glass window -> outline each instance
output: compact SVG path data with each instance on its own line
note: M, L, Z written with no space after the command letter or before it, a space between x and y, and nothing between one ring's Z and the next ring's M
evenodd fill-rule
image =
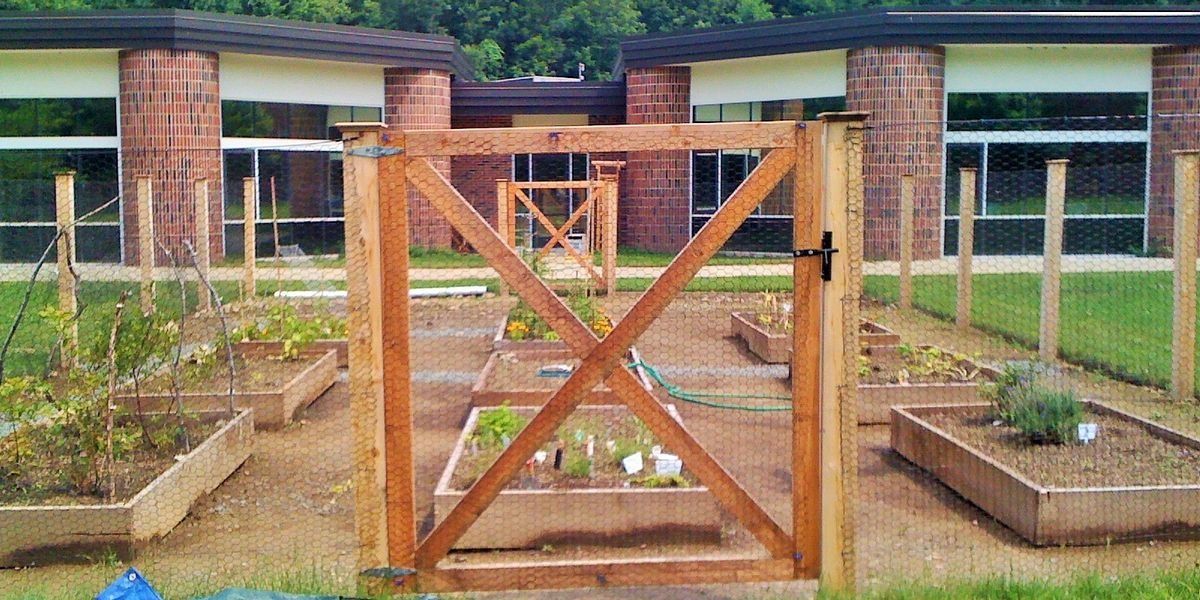
M378 107L358 107L240 101L227 100L222 102L222 116L223 136L229 137L309 139L341 139L334 125L339 122L352 121L363 121L377 122L382 120L382 109Z
M719 189L718 178L718 151L695 151L693 155L693 186L692 190L693 200L693 212L699 214L714 213L718 206Z
M945 180L946 214L952 216L958 216L961 185L961 168L977 168L976 176L975 197L975 214L981 214L982 187L985 180L981 167L984 163L986 156L986 144L946 144L946 176Z
M35 99L0 99L0 137L117 136L116 98L39 98Z
M1068 158L1065 210L1067 215L1144 214L1146 145L1142 143L1100 143L1020 144L989 144L987 158L987 215L1017 215L1044 214L1045 200L1046 159Z
M719 122L721 119L721 105L704 105L694 107L694 122L700 123Z
M947 129L953 131L1043 130L1145 130L1147 125L1148 98L1146 93L953 93L947 95Z

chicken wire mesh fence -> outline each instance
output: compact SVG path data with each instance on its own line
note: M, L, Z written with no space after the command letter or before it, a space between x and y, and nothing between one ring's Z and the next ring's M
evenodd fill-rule
M876 126L866 133L862 348L858 366L858 494L856 499L858 576L863 585L1005 577L1027 581L1193 568L1199 559L1197 497L1200 492L1200 420L1195 397L1195 265L1197 185L1197 115L1156 115L1152 118L1130 117L907 123Z
M4 216L0 228L0 541L0 588L39 598L91 598L130 563L139 567L166 597L196 597L242 583L298 591L353 590L354 539L347 410L344 272L340 235L331 245L287 229L305 206L341 206L340 164L335 185L310 173L309 157L318 151L325 162L340 162L340 151L288 149L299 161L272 174L260 164L248 177L230 154L214 148L162 151L62 151L0 152L0 191ZM305 255L286 249L295 246L314 251Z

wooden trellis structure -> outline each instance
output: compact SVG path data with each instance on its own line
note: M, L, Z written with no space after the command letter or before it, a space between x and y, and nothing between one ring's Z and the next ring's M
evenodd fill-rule
M798 251L794 269L795 310L791 446L793 530L785 530L689 431L621 364L628 350L773 189L792 171L796 242L800 248L820 248L824 238L848 242L850 196L861 193L861 155L847 149L861 143L863 113L845 113L820 122L781 122L386 132L380 124L344 126L345 156L352 428L355 436L355 510L363 581L371 592L440 591L739 582L818 577L836 586L843 580L843 541L847 534L844 472L839 423L853 402L854 386L846 384L853 367L857 316L850 313L851 259L822 265L831 253ZM687 150L693 148L763 148L771 151L604 339L599 339L525 263L502 233L489 225L429 161L429 157L541 153ZM407 200L409 188L419 191L498 273L502 280L547 322L582 362L444 519L423 539L418 538L414 495L413 432L409 325ZM762 558L689 557L462 566L443 559L517 472L602 380L665 446L672 448L724 509L752 533L766 551Z
M619 181L619 166L615 167L617 172L601 173L600 168L624 164L620 161L598 161L596 178L583 181L550 181L518 182L507 180L497 180L497 211L500 237L511 247L516 247L517 202L524 205L531 218L536 220L550 235L550 240L537 250L537 257L543 258L560 246L588 276L598 289L603 289L610 294L615 291L616 275L617 214ZM582 201L577 204L562 226L556 226L535 203L528 192L539 189L570 190L582 193ZM586 227L582 249L576 248L569 238L569 233L585 218ZM592 258L597 250L601 253L601 268L598 272Z

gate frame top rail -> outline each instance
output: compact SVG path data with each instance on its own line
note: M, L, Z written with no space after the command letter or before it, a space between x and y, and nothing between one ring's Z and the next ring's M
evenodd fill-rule
M412 130L403 132L402 136L384 136L385 143L396 146L402 138L405 155L411 158L448 156L556 153L584 153L680 150L698 150L718 148L746 148L767 149L791 147L795 145L796 121L770 121L764 122L648 125L624 125L437 130Z
M351 325L352 361L363 360L357 389L352 385L355 456L371 455L376 464L355 466L355 502L360 568L394 566L417 568L412 574L387 580L367 576L360 580L366 589L381 591L450 591L619 585L759 581L822 576L835 586L844 580L841 541L827 538L844 535L844 506L838 437L819 433L836 421L849 392L837 372L845 358L836 351L821 364L821 343L842 347L843 323L821 323L822 305L842 304L850 269L836 266L833 284L800 291L819 277L816 261L796 260L796 319L808 319L795 330L792 468L806 484L793 486L793 532L788 536L696 440L618 367L620 352L650 324L749 213L742 204L759 202L770 189L757 189L793 171L797 242L833 227L836 236L847 236L846 210L862 164L848 160L847 143L856 134L860 143L866 113L823 114L821 122L778 122L386 132L381 126L341 125L348 148L379 143L404 150L378 159L347 151L346 188L360 197L348 198L347 246L363 246L365 273L347 276L350 296L385 304ZM509 248L493 229L424 157L561 152L660 151L735 147L774 148L747 181L736 210L713 220L688 245L631 309L629 317L603 340L597 339ZM405 228L409 187L422 192L477 247L502 277L586 360L470 491L466 499L424 540L416 540L413 499L411 378L407 334L409 310ZM682 449L708 487L770 551L770 557L692 557L499 565L488 567L438 564L453 543L499 492L519 461L509 456L532 448L572 411L588 388L605 379L633 412L666 440ZM353 174L372 176L383 174L384 184L350 180ZM387 457L408 463L393 466ZM759 173L765 164L774 175Z

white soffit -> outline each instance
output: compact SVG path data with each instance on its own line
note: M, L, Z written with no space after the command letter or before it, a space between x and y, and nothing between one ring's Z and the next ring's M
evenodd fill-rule
M384 103L384 79L382 66L302 59L223 53L220 56L220 86L222 99L288 103L382 107Z
M846 89L846 52L842 50L827 51L696 63L691 65L691 105L699 105L839 96L844 96Z
M946 52L945 87L947 93L1052 92L1149 92L1151 88L1152 48L1148 46L1095 45L1072 46L989 45L985 46L948 46Z
M114 50L17 50L13 51L0 51L0 98L83 98L116 97L118 93L118 52Z

